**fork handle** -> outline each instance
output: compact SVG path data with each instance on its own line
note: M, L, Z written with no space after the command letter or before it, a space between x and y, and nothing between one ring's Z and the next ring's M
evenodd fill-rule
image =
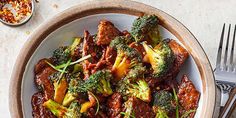
M230 94L229 98L226 104L223 109L222 114L221 112L220 118L228 118L231 114L235 108L236 106L236 88L234 88Z
M222 107L225 106L226 103L229 98L229 93L227 92L221 92L221 105Z

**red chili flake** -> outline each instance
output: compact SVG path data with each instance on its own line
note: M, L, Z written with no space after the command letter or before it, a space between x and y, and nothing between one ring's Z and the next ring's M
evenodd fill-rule
M32 11L32 7L31 0L0 0L0 18L5 21L9 23L18 23L20 22L26 18L30 15L31 15ZM11 5L11 10L7 7L3 7L6 5Z

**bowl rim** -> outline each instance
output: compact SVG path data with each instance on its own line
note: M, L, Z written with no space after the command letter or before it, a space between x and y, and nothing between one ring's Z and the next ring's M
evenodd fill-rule
M160 20L160 24L178 38L178 39L186 48L193 58L198 68L200 74L203 87L203 104L204 106L200 115L200 117L213 117L216 98L216 92L215 81L213 71L208 58L206 54L201 46L197 40L189 30L182 24L177 20L171 16L164 12L156 8L137 2L126 0L110 1L112 0L96 0L98 1L87 2L83 4L76 5L62 12L55 16L51 19L44 23L32 33L22 48L18 56L13 69L10 82L9 93L9 105L11 117L18 118L22 118L23 114L21 100L21 86L24 72L27 64L34 52L45 38L51 33L57 29L77 19L91 15L106 13L118 13L139 16L143 14L154 14L158 16Z

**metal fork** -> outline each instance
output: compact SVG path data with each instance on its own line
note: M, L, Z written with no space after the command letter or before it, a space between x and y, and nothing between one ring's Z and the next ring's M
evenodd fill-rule
M236 31L236 26L235 24L233 35L232 43L230 48L229 47L229 43L231 27L231 24L229 25L227 38L226 41L224 41L225 28L225 24L224 23L223 27L219 45L218 52L217 56L216 67L214 71L215 76L216 80L216 84L219 88L221 91L221 106L224 106L227 101L229 97L229 94L234 87L236 87L236 67L234 63L234 47ZM225 46L225 50L224 55L222 55L222 51L223 43L224 42L226 42ZM228 50L230 49L230 54L229 56L228 54ZM222 58L223 57L223 60Z

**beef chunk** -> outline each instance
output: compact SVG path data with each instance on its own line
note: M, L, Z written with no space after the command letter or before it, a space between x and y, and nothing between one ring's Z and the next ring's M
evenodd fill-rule
M43 106L43 103L47 101L47 100L42 92L37 92L39 93L35 93L32 97L31 102L33 111L32 112L33 117L36 118L56 118L52 113Z
M174 40L170 40L170 42L168 44L172 50L174 54L176 57L175 62L177 67L180 67L185 61L188 57L189 55L186 49L185 49L179 44Z
M96 109L94 108L89 108L87 113L86 116L88 118L108 118L104 112L100 111L96 114Z
M180 70L180 68L184 63L188 57L189 55L186 49L185 49L174 40L170 40L170 42L168 44L172 50L175 56L175 58L173 66L167 74L168 79L169 78L173 78L172 79L176 77Z
M94 73L98 70L100 69L101 70L105 68L106 67L106 63L105 56L106 49L105 49L102 51L103 53L101 57L97 63L96 62L94 69L93 67L92 73Z
M56 72L56 70L54 70L54 69L50 67L45 67L47 68L44 68L42 72L37 74L36 73L35 81L36 85L42 90L43 90L44 93L46 98L48 99L53 98L54 92L54 87L50 80L48 79L50 75Z
M97 45L106 45L110 44L111 40L112 40L117 36L121 33L120 32L111 22L105 20L101 20L98 26L97 43L96 41Z
M179 100L180 105L182 106L182 111L181 109L182 114L187 111L197 109L198 105L198 101L199 101L200 94L196 89L192 82L188 78L186 75L184 75L181 81L181 83L179 87L179 90L177 95ZM193 117L194 115L194 113L192 113L191 112L190 117Z
M44 58L40 60L39 60L37 64L35 66L34 70L35 74L41 73L44 69L45 68L50 66L45 62L49 61L47 62L52 62L50 59Z
M132 115L136 118L146 118L148 116L149 118L153 118L155 117L155 113L153 112L151 107L146 103L143 101L139 99L134 97L130 97L126 103L125 101L125 110L130 109L131 109L131 115Z
M109 47L107 47L105 55L105 59L108 64L106 65L113 65L115 61L117 54L117 53L113 48Z
M92 59L90 59L91 64L92 63L97 63L97 61L101 58L102 54L102 50L104 50L99 46L97 46L94 42L93 35L92 37L88 31L85 31L84 34L83 49L82 54L83 56L91 54L90 55L92 56Z
M143 46L142 45L135 42L134 42L129 45L130 47L135 49L140 53L143 58L144 58L144 57L146 53Z
M108 99L107 103L108 109L108 116L111 118L121 118L121 114L120 113L122 109L122 97L119 93L115 93Z

